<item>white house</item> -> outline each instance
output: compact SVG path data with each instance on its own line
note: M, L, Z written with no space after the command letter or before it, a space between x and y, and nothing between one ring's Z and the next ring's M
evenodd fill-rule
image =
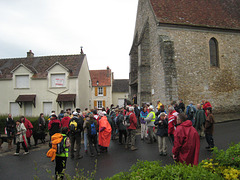
M42 111L45 115L49 115L53 109L58 113L63 109L69 108L74 109L78 107L82 109L89 107L89 103L91 99L91 82L86 55L81 51L81 54L73 55L49 56L35 57L31 50L30 50L25 58L0 59L0 83L1 87L0 92L0 100L1 114L11 113L15 116L23 115L28 116L38 116Z

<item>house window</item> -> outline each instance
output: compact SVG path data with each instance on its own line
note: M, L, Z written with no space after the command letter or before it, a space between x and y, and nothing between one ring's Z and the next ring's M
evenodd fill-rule
M210 65L215 67L219 67L219 57L218 44L217 40L215 38L211 38L209 42L210 56Z
M97 107L98 109L102 109L103 105L103 101L97 101Z
M29 75L17 75L15 76L16 80L16 88L29 88Z
M25 114L25 116L31 117L32 115L32 103L30 102L25 102L24 104L25 110L24 108Z
M20 108L18 103L14 102L10 102L10 111L13 117L19 116L20 115L19 111L20 113Z
M65 80L65 74L52 74L51 77L51 87L66 87Z
M98 87L98 96L103 96L103 87Z

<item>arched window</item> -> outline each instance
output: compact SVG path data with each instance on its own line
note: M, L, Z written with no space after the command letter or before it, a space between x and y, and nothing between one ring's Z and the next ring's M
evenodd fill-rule
M210 56L210 65L215 67L219 67L219 57L218 44L217 40L215 38L211 38L209 42Z

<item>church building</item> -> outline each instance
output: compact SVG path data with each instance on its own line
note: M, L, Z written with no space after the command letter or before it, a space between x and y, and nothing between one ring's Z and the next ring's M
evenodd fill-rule
M238 0L213 0L209 1L189 0L139 0L134 34L132 46L130 52L130 68L129 81L130 89L130 99L136 93L138 105L145 102L151 102L155 105L158 100L167 105L182 98L184 102L187 106L191 101L195 104L199 103L203 100L207 100L212 104L214 113L227 113L239 111L240 107L240 8L240 4Z

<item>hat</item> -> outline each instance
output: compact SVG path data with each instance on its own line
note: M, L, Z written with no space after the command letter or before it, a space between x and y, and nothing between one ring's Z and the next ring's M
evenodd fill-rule
M151 105L150 104L149 109L154 109L153 105Z
M107 114L106 111L101 112L105 115Z
M74 111L73 114L73 116L78 116L78 112Z
M57 117L55 113L52 113L51 116L53 117Z

